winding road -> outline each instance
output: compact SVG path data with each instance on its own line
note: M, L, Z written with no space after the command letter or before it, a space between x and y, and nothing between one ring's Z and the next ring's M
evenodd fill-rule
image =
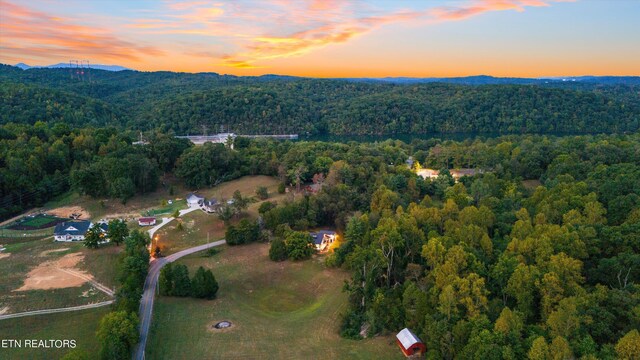
M145 357L146 344L152 316L154 298L157 286L160 269L166 264L174 261L182 257L217 246L223 245L227 242L223 239L218 241L202 245L187 249L181 251L163 258L154 259L150 264L149 271L144 286L144 290L140 305L139 313L140 319L140 339L135 351L133 358L137 360L143 360Z

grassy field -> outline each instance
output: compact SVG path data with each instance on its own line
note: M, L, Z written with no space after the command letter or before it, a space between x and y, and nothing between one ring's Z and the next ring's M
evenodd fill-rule
M177 230L178 221L173 221L158 231L158 242L164 254L170 254L191 247L207 243L207 241L214 241L224 238L225 228L223 221L219 220L216 214L210 214L197 210L186 215L180 220L183 225L183 230ZM250 197L255 196L255 191L258 186L267 186L270 196L266 201L283 201L286 195L277 193L278 179L266 176L246 176L235 180L223 183L214 188L200 191L199 194L208 197L215 197L219 199L230 199L235 191L239 190L243 196ZM256 198L256 202L250 204L245 216L254 217L258 215L258 208L262 202ZM235 223L241 219L233 219L231 223Z
M38 237L42 237L53 236L55 227L51 227L47 228L34 230L17 230L4 228L0 228L0 239L18 239L22 238L27 239L33 239Z
M404 358L396 346L392 335L359 341L343 339L338 334L340 313L345 310L347 297L342 291L343 280L349 275L341 270L324 268L322 257L302 262L273 262L268 259L268 244L253 244L239 247L225 247L220 253L209 258L196 254L178 261L189 266L192 275L199 265L212 269L220 285L217 299L210 301L185 298L159 297L156 303L147 352L147 357L151 359L397 359ZM211 325L222 320L232 321L234 327L224 330L212 330Z
M9 255L0 259L0 310L8 306L10 313L50 308L65 307L103 301L109 298L100 291L94 291L90 285L86 284L79 287L75 287L47 290L14 291L22 286L29 272L43 262L56 260L68 254L80 252L84 255L84 261L78 264L78 268L87 271L99 282L111 288L115 287L116 265L121 249L112 245L95 250L85 248L81 243L56 243L49 238L37 240L5 242L1 243L7 249L2 252Z
M81 311L47 315L43 315L4 320L0 321L0 339L14 339L19 340L32 339L43 340L47 339L76 340L77 349L85 351L94 357L99 346L95 335L100 319L109 311L109 307L90 309ZM61 358L70 349L28 349L23 347L22 349L0 349L0 359L27 359L34 360L41 359L45 360Z

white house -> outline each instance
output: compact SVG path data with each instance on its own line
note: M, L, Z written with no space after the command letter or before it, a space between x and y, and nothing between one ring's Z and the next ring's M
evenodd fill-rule
M54 237L55 241L70 242L77 241L81 241L85 240L85 236L87 232L94 224L89 221L75 221L71 222L65 222L57 224L54 230ZM108 226L105 222L96 224L98 226L99 226L103 233L106 233Z
M189 207L199 207L204 202L205 198L202 196L195 194L191 193L189 194L188 194L186 199Z

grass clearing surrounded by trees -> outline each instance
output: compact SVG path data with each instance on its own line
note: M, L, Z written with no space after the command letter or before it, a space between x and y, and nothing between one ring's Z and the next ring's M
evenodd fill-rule
M326 268L323 263L324 257L315 257L311 260L299 262L274 262L268 259L268 244L255 244L224 248L222 252L211 257L205 257L200 253L183 258L177 262L187 265L192 277L199 265L212 270L220 286L217 299L211 301L188 298L157 297L146 356L155 359L169 359L184 358L219 359L240 357L277 359L294 358L333 359L345 358L362 359L400 359L404 358L397 346L393 334L359 341L344 339L339 336L340 314L347 309L347 294L342 292L343 281L349 277L343 270ZM212 330L212 325L225 319L232 323L232 327L224 330Z

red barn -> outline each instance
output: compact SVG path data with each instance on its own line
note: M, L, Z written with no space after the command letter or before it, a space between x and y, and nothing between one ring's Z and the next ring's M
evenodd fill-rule
M409 357L418 354L423 355L426 351L426 346L409 328L405 328L396 335L398 345L401 349L405 356Z
M138 219L139 226L151 226L156 224L156 218L154 217L142 217Z

